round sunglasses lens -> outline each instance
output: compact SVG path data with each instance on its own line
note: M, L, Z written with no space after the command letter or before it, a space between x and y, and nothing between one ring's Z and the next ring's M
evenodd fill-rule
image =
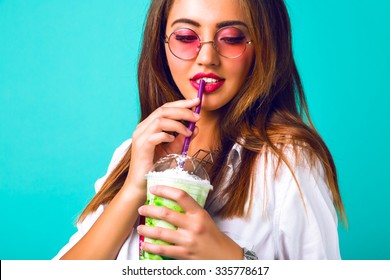
M215 35L214 42L215 40L216 47L219 54L225 57L232 58L238 57L245 51L246 45L247 40L245 34L240 29L233 27L226 27L219 30Z
M181 59L192 59L197 55L197 51L199 47L199 43L200 41L198 35L193 31L189 29L180 29L175 31L169 36L168 43L170 50L172 54Z

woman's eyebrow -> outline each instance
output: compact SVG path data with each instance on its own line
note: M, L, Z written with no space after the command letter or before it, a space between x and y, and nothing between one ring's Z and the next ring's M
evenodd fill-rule
M247 24L245 22L237 20L229 20L227 21L223 21L216 24L216 27L219 29L228 26L239 25L248 28ZM194 20L186 18L179 18L172 22L171 27L176 24L179 23L184 23L192 25L196 27L200 27L201 25L200 23Z
M231 20L227 21L224 21L216 24L216 26L218 29L228 26L238 25L246 27L248 30L248 26L245 22L237 20Z
M200 23L190 19L186 18L180 18L172 22L171 27L176 24L179 23L184 23L192 25L196 27L200 27Z

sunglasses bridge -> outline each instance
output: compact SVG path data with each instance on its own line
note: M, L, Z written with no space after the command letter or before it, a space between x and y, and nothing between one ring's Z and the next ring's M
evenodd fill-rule
M214 40L209 40L211 41L199 41L199 44L197 48L197 52L199 53L201 49L201 47L205 44L212 44L213 48L221 55L219 52L217 45ZM246 40L245 45L249 45L252 44L252 41L247 41Z

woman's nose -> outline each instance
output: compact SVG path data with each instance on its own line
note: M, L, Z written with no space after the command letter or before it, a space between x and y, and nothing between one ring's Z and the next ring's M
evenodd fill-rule
M220 61L220 57L214 46L214 42L212 41L203 41L202 43L201 41L200 49L197 57L196 62L201 65L210 65L215 66L219 65Z

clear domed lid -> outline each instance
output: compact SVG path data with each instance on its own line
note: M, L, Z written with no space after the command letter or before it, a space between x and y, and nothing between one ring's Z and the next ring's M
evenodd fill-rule
M210 181L210 179L202 163L199 159L193 157L176 154L170 154L158 160L154 165L151 172L160 172L164 171L168 169L177 169L185 171L189 174L193 176L199 177L201 180L205 180Z

